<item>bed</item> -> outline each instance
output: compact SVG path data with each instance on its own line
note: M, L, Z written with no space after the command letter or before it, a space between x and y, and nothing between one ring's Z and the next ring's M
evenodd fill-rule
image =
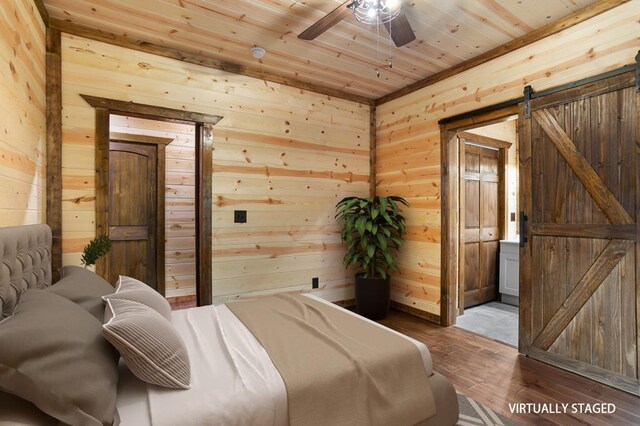
M146 383L136 377L122 360L117 364L117 393L114 400L121 425L218 424L225 425L289 425L289 400L285 381L269 354L250 330L227 305L194 308L172 312L171 322L184 341L189 354L191 365L191 388L184 390L168 389ZM28 226L0 229L0 257L3 263L0 272L0 298L6 309L18 303L20 293L28 289L42 289L51 286L51 268L49 259L51 235L47 225ZM311 295L307 295L308 300L354 318L359 322L366 322L386 333L391 333L414 345L435 401L435 414L417 423L425 425L452 425L458 421L458 408L455 390L447 379L433 370L430 354L425 345ZM58 424L56 420L43 413L31 403L4 392L0 392L0 420L25 424Z

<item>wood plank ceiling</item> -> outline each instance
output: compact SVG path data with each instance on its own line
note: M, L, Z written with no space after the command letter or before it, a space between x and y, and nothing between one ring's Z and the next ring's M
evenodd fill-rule
M340 4L341 0L43 0L52 19L58 19L207 57L221 60L373 99L380 97L481 54L591 4L597 0L429 0L405 1L405 10L418 39L401 48L392 47L393 69L382 68L380 78L376 77L377 55L377 40L375 28L360 24L351 16L313 41L298 40L297 35ZM380 62L384 63L389 51L387 32L381 30ZM250 48L259 45L268 51L260 61L251 57Z

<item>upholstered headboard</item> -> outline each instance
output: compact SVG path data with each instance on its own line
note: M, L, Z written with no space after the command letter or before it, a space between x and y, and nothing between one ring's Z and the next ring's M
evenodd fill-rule
M51 285L51 263L50 259L52 235L48 225L27 225L23 226L0 228L0 319L11 315L21 293L28 288L41 288Z

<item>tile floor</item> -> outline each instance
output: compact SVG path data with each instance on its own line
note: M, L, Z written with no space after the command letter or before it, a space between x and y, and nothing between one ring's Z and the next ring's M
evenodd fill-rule
M466 309L463 315L458 317L456 321L456 326L483 336L517 347L518 333L518 307L498 302L489 302L489 303Z

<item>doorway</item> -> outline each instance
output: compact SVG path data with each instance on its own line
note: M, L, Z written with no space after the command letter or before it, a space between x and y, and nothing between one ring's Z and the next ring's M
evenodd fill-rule
M109 197L109 180L110 160L109 149L111 140L110 129L110 116L133 117L172 123L195 125L195 169L193 174L195 197L195 217L194 221L195 237L195 302L199 306L212 304L212 279L211 270L212 246L212 174L213 128L223 117L219 116L131 102L85 95L80 95L88 104L94 107L96 116L95 135L96 155L95 159L96 173L96 235L108 233L110 220ZM109 262L103 256L96 264L96 272L103 277L109 277Z
M638 218L640 214L640 158L637 147L640 136L640 98L634 65L537 93L527 86L522 104L499 108L441 122L442 138L442 224L442 324L448 326L456 323L457 302L458 228L459 136L459 129L470 129L487 120L502 121L515 109L518 115L519 155L519 214L516 218L519 237L519 307L518 350L525 355L636 395L640 395L640 359L637 342L640 335L640 271L638 260Z
M450 128L450 136L457 150L456 165L459 171L454 202L456 223L460 224L456 231L455 238L457 244L454 306L457 326L512 346L517 346L518 330L518 270L511 264L504 268L509 256L517 258L518 171L517 164L517 116L510 114L498 120L475 120L473 124Z

